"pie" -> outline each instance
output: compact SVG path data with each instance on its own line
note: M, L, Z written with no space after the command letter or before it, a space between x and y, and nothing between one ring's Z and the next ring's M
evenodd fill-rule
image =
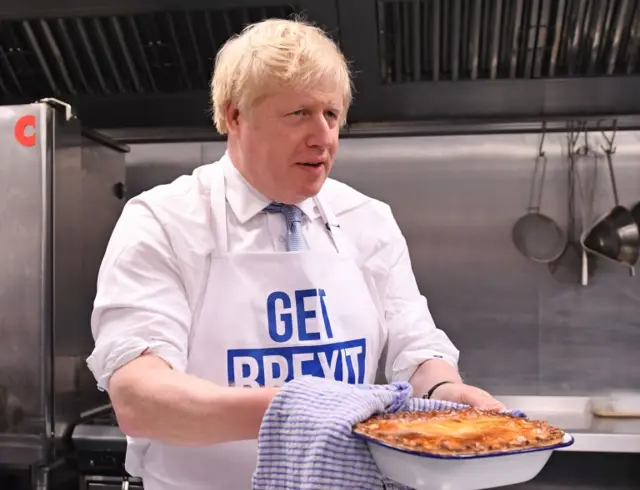
M549 447L562 442L565 434L562 430L550 425L545 421L528 419L509 414L504 414L473 408L467 408L459 410L432 411L426 412L401 412L390 414L376 415L354 426L354 433L379 441L385 445L417 453L455 456L488 454L508 451Z

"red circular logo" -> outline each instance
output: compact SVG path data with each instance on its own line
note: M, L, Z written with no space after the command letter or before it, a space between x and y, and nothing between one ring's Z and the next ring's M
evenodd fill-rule
M17 142L26 147L33 147L36 143L36 119L34 115L25 115L17 120L14 130L14 135ZM27 134L28 128L31 128L30 134Z

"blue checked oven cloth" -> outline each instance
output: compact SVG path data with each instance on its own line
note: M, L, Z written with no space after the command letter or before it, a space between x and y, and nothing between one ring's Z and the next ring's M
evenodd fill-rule
M408 487L384 478L379 471L365 442L352 435L352 426L377 413L389 413L399 411L424 411L466 407L459 404L436 400L427 400L411 397L411 386L407 383L396 383L388 385L353 385L317 377L305 376L285 384L266 411L259 434L257 466L253 476L252 490L299 490L303 489L324 490L356 489L371 490L400 490Z

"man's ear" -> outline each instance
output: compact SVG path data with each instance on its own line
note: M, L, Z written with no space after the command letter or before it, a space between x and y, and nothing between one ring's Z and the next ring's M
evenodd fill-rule
M236 134L239 128L239 122L240 114L239 110L237 106L233 104L228 104L225 110L225 114L227 127L230 134Z

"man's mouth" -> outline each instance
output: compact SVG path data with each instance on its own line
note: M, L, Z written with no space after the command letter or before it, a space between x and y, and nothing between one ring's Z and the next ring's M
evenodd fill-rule
M322 162L299 162L298 164L303 166L312 167L316 168L324 164L324 162L320 161Z

